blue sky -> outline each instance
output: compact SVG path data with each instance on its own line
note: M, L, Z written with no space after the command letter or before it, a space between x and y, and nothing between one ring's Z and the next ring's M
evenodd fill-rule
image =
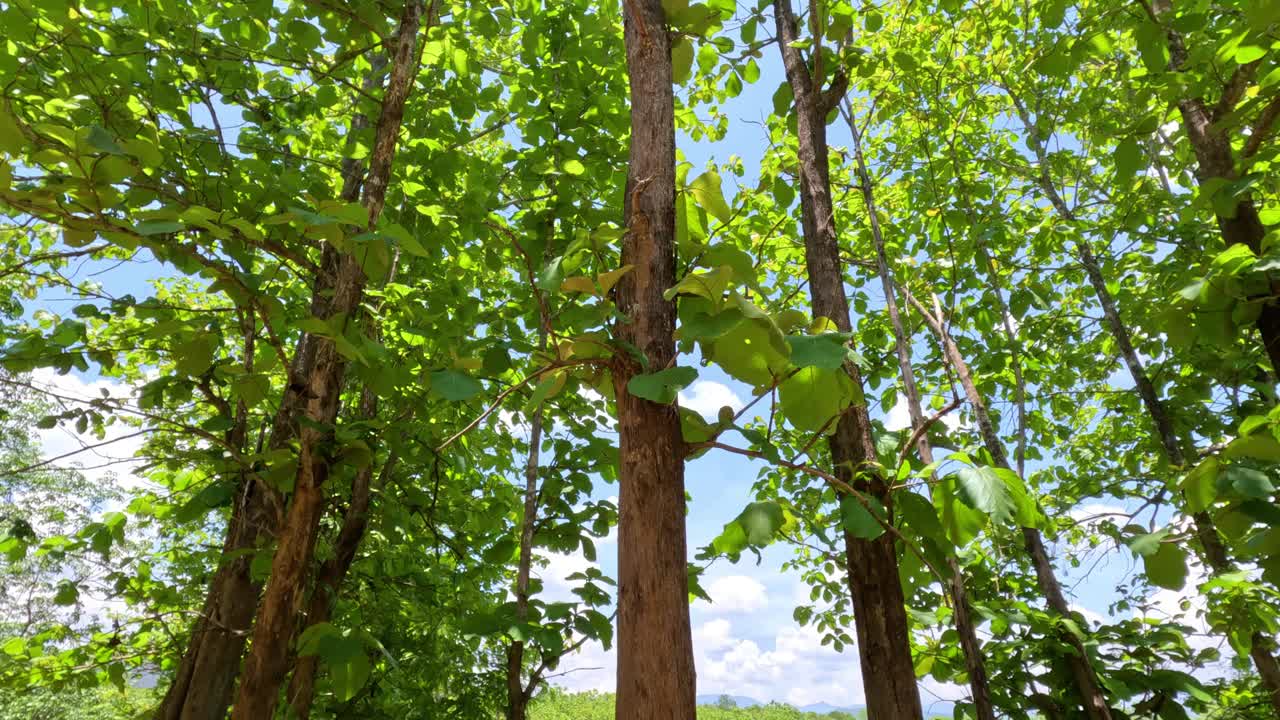
M803 705L820 701L845 706L864 701L856 647L838 653L821 645L819 634L792 621L793 607L808 600L808 588L796 577L779 570L791 551L780 544L766 550L759 565L749 556L735 566L721 560L709 570L703 582L714 602L696 602L691 610L698 667L698 691L702 694L728 693ZM688 464L686 485L692 497L688 518L688 540L691 553L710 542L752 498L751 488L761 464L738 456L713 452ZM698 172L709 160L724 161L733 153L743 158L747 173L742 182L754 182L767 141L762 122L772 109L771 98L782 77L775 47L767 47L759 62L762 78L720 108L732 119L727 137L716 143L696 143L684 135L678 145ZM1135 567L1127 550L1110 550L1097 564L1085 563L1087 571L1063 572L1064 585L1087 616L1104 618L1116 587ZM714 368L701 368L699 379L682 394L681 403L713 418L721 405L742 406L752 391ZM559 668L573 671L555 680L566 689L613 689L613 655L591 645ZM149 295L147 282L163 272L159 266L144 259L110 268L87 262L76 271L79 278L104 271L95 277L113 294ZM129 391L94 375L57 377L43 372L36 379L64 392L92 398L102 386L121 394ZM588 564L580 556L551 556L540 573L551 596L569 593L563 578ZM75 448L79 440L60 428L41 432L47 457ZM925 707L963 696L963 690L926 681L922 684ZM878 411L878 396L868 397L874 414L892 427L906 425L906 410L900 403L887 417ZM599 542L600 566L611 576L616 572L616 542ZM37 306L55 313L69 311L70 304L55 292L43 296ZM1182 595L1165 591L1152 596L1160 607L1174 612ZM833 146L848 143L848 129L838 122L829 128ZM126 457L136 445L124 441L101 454L114 458ZM601 485L597 497L617 496L617 485ZM1082 513L1118 511L1120 507L1101 506L1082 509ZM726 194L733 193L737 178L726 175ZM683 364L696 364L696 358L683 358ZM1187 592L1193 594L1194 578Z

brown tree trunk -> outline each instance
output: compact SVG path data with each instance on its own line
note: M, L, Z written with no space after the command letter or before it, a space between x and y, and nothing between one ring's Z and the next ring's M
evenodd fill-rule
M368 525L373 468L371 464L358 471L352 483L351 496L338 534L334 542L334 555L321 565L305 617L304 629L330 620L338 597L339 591L354 560ZM315 654L297 657L287 694L294 720L308 720L314 699L315 683L319 659ZM361 397L362 416L371 419L376 417L377 398L372 391L366 388ZM384 485L398 461L394 453L384 461L380 474L379 483Z
M249 476L238 485L220 560L198 621L174 678L157 713L157 720L222 720L232 700L244 650L251 629L263 583L251 577L251 551L276 534L280 524L279 495ZM306 335L299 341L290 364L287 388L270 430L268 449L283 449L298 435L297 418L302 409L305 386L301 379L309 376L315 357L316 337ZM353 158L342 162L343 185L339 197L348 202L359 200L364 174L363 164ZM332 293L332 274L322 274L316 278L310 312L315 317L327 316ZM374 55L364 89L374 91L387 60L381 55ZM358 112L351 121L351 137L368 126L368 118Z
M789 0L775 0L774 9L778 42L787 76L795 98L802 223L812 307L815 317L827 317L844 333L852 328L841 268L830 187L826 118L844 93L846 83L841 75L832 87L824 91L820 74L812 74L799 50L791 44L797 39L796 21ZM922 713L910 647L909 630L893 535L887 533L874 540L863 540L845 532L846 562L869 719L874 720L920 720ZM851 407L839 420L829 442L835 474L843 481L879 500L892 518L892 496L883 478L869 474L867 463L877 457L866 404ZM862 382L857 368L850 363L846 367L853 382L860 387Z
M656 404L628 393L628 380L644 370L627 352L615 354L613 374L618 416L620 475L618 562L619 572L616 717L620 720L695 720L696 686L688 602L684 472L685 449L676 406ZM623 316L616 334L643 354L650 372L674 365L676 306L662 295L676 281L674 104L670 39L662 0L623 0L624 28L631 101L631 133L628 177L624 205L625 232L621 262L634 268L617 284L617 306Z
M214 575L202 609L177 672L156 715L159 720L220 720L225 717L239 671L241 658L251 625L261 584L253 579L250 570L252 556L241 551L256 547L267 519L254 513L263 507L255 496L258 490L256 481L248 480L241 484L236 494L222 552L223 562Z
M947 359L960 381L975 417L983 442L997 467L1011 469L1001 441L965 360L947 331L940 307L932 313L908 294L908 298L937 335ZM1111 720L1111 711L1084 644L1075 634L1063 631L1060 635L1062 640L1072 646L1073 650L1065 659L1069 667L1086 714L1091 720ZM1058 581L1040 531L1032 527L1022 527L1021 531L1024 547L1030 558L1037 578L1037 585L1051 611L1065 619L1071 617L1071 611Z
M896 351L912 430L919 433L917 446L921 461L928 466L935 461L927 433L922 431L926 423L921 407L920 397L911 362L910 338L907 333L898 307L895 284L877 214L874 191L863 153L860 132L850 109L846 116L852 137L856 169L876 251L877 268L886 301L886 308L894 334ZM991 698L989 680L968 597L961 565L953 552L948 554L948 564L951 575L947 583L947 591L952 597L954 622L964 657L977 720L996 720Z
M249 471L241 469L234 493L231 513L218 567L210 583L204 604L174 678L156 714L157 720L219 720L224 717L231 698L261 585L252 578L251 568L252 556L244 551L257 547L261 537L268 532L271 521L261 485ZM243 452L249 435L247 406L241 402L237 405L233 427L224 436L228 446ZM256 327L248 310L241 315L241 326L245 336L243 368L246 373L253 373ZM230 412L226 402L209 395L222 412Z
M1184 128L1197 160L1196 178L1202 185L1209 180L1236 180L1238 175L1231 139L1218 122L1234 111L1255 68L1241 65L1223 88L1223 97L1212 111L1202 97L1183 98L1178 105ZM1245 191L1238 196L1231 212L1215 214L1222 238L1227 245L1244 245L1257 254L1261 254L1261 245L1266 232L1251 194ZM1280 305L1270 299L1263 306L1255 324L1261 335L1264 347L1275 372L1280 373ZM1170 24L1163 21L1164 16L1172 11L1171 0L1155 0L1150 4L1151 20L1164 27L1170 54L1169 72L1179 73L1185 69L1187 51L1181 34ZM1275 709L1280 713L1280 698Z
M304 381L306 401L302 409L308 421L299 431L300 449L292 499L280 533L270 575L254 627L253 642L246 662L232 717L236 720L258 720L272 717L279 698L279 690L287 673L294 627L300 613L318 529L325 502L324 486L332 463L326 452L333 435L331 428L337 416L345 371L345 361L331 340L314 337L314 362ZM401 16L391 60L392 69L383 101L364 189L364 203L368 212L368 228L375 227L383 206L404 109L417 70L416 43L423 9L419 0L408 0ZM359 306L366 280L358 259L326 245L320 273L332 276L332 296L321 319L343 314L350 320Z

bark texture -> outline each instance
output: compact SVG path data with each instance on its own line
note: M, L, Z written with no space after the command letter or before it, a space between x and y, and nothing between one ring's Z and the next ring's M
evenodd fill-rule
M332 463L328 453L347 364L331 340L309 336L312 356L308 373L299 379L305 387L303 411L308 422L300 429L298 467L292 498L279 537L270 575L254 627L253 644L246 662L232 716L234 720L255 720L272 717L288 669L293 632L305 598L306 580L325 503L325 485ZM424 9L418 0L408 0L401 15L391 59L391 71L384 97L364 188L364 203L368 213L368 227L375 227L382 210L405 105L417 68L416 42ZM359 306L366 280L358 259L327 245L322 255L321 274L330 278L332 291L320 319L343 314L350 320Z
M852 329L842 273L830 187L826 119L846 90L842 75L824 91L821 73L811 72L799 50L791 45L797 38L797 23L789 0L776 0L774 7L777 35L786 74L796 103L802 227L813 314L829 318L844 333ZM846 562L869 719L874 720L918 720L922 713L910 647L906 613L893 535L888 533L868 542L845 532ZM883 478L867 473L867 461L876 457L866 405L853 406L838 421L829 443L836 476L880 501L892 518L892 496ZM861 376L851 363L845 366L853 382L861 387Z
M613 377L617 403L620 458L618 652L616 711L617 720L695 720L695 675L688 604L684 477L684 447L676 405L659 405L630 394L626 384L643 369L627 352L615 354ZM675 283L675 159L674 104L669 33L661 0L623 0L624 28L631 101L631 142L624 208L626 229L620 262L634 266L617 285L616 301L624 318L616 333L645 356L650 372L674 365L676 308L662 293Z
M372 494L373 464L358 470L352 482L351 495L337 536L334 541L333 555L322 564L317 575L303 625L304 629L330 621L342 585L354 560L367 528ZM319 667L319 658L314 655L297 656L286 697L296 720L308 720L314 700L316 675ZM366 387L361 396L361 415L370 420L377 415L377 399L374 393ZM383 462L378 484L384 485L398 462L396 455L391 455Z
M210 583L204 604L174 678L156 714L157 720L221 720L230 704L261 585L251 574L252 555L246 551L256 547L272 525L265 489L250 470L242 469L239 473L219 566ZM242 401L236 408L234 425L224 436L228 446L244 452L248 437L248 417L246 405ZM252 373L256 329L246 310L240 323L245 336L243 369Z
M997 467L1011 469L1010 465L997 431L965 360L948 332L940 308L933 313L912 298L908 296L939 339L947 359L961 383L973 413L985 446ZM1064 659L1069 668L1086 715L1092 720L1111 720L1112 716L1106 697L1083 642L1074 634L1064 632L1059 636L1075 650ZM1050 610L1064 618L1071 617L1071 610L1058 581L1040 531L1031 527L1022 527L1021 532L1024 548L1031 560L1037 579L1037 585Z

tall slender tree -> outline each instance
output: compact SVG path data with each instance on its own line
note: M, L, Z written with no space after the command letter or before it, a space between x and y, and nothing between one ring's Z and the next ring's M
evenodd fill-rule
M631 130L628 173L624 199L624 235L620 263L633 268L617 284L616 302L621 316L615 335L639 354L620 349L615 355L613 376L618 418L620 477L618 560L619 573L617 698L616 715L619 720L665 719L690 720L695 717L696 687L688 603L684 473L685 446L676 407L648 401L629 392L628 384L636 375L674 366L676 307L663 293L676 282L674 101L670 36L662 0L624 0L624 30L631 99Z
M862 135L850 104L846 101L843 111L851 134L855 176L859 185L871 232L876 257L875 262L885 299L886 312L893 332L895 349L912 432L918 437L916 444L920 459L928 467L934 463L933 449L927 433L928 426L922 410L921 398L911 361L911 337L908 333L899 308L893 270L890 265L878 215L874 188L863 150ZM954 553L948 553L947 592L952 599L954 623L964 657L975 714L979 720L995 720L995 711L992 704L989 678L977 631L972 605L969 600L962 566Z
M829 156L826 134L827 117L843 97L848 82L840 69L827 87L820 46L814 50L812 68L797 46L798 36L797 20L788 0L774 2L776 33L786 75L795 99L802 226L813 316L828 318L841 333L852 330L831 194ZM923 716L910 648L909 632L894 537L887 533L873 540L859 538L845 530L847 575L853 604L857 644L867 696L868 716L874 720L908 720ZM871 466L877 456L866 401L855 403L839 418L828 442L835 474L846 483L878 500L892 519L893 505L889 484ZM863 383L857 367L847 361L846 368L855 387Z
M931 311L908 293L908 299L937 336L945 357L963 388L982 440L996 467L1012 471L998 432L966 361L949 331L939 303ZM1069 668L1082 706L1087 716L1093 720L1108 720L1112 717L1109 703L1083 640L1079 635L1063 630L1060 638L1073 649L1064 653L1063 661ZM1035 572L1038 587L1052 612L1064 619L1071 618L1071 610L1059 582L1041 532L1035 527L1024 525L1020 530L1024 548Z

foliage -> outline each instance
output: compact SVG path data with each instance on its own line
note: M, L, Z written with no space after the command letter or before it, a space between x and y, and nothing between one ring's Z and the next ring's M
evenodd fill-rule
M645 321L616 305L619 289L653 273L626 253L638 185L626 186L629 107L623 29L629 2L427 2L380 212L370 213L372 174L403 3L13 1L0 3L0 372L0 686L6 713L109 717L155 699L125 682L146 673L168 687L227 568L247 566L249 607L281 557L287 513L313 488L320 508L300 558L302 596L324 600L317 577L339 565L325 621L289 617L286 665L317 657L316 717L494 717L509 701L510 677L533 693L585 642L612 647L617 595L631 591L597 568L569 576L570 595L552 597L536 575L552 554L595 559L619 518L619 393L677 410L685 459L733 453L761 461L747 507L723 508L723 532L690 555L689 596L709 567L785 543L811 594L793 613L839 652L858 643L844 548L851 540L887 543L898 565L916 679L967 685L979 651L1001 716L1071 717L1081 710L1071 660L1093 667L1110 704L1132 718L1249 717L1274 694L1253 664L1275 656L1280 618L1280 402L1277 393L1280 62L1280 2L908 1L804 3L792 43L817 89L835 90L827 119L832 225L849 319L815 313L804 230L814 175L800 149L796 87L780 79L774 2L666 0L679 141L674 202L676 281L649 300L674 303L679 357L664 366L624 337ZM1027 537L1045 538L1058 571L1082 572L1103 551L1133 561L1105 623L1053 608ZM679 406L682 394L713 372L729 377L746 402L706 416ZM532 717L613 717L611 695L537 694ZM841 467L829 446L851 416L870 423L866 463ZM129 436L140 444L126 478L92 465L93 451ZM977 651L960 643L957 577L984 632ZM914 386L929 427L889 427L889 415ZM703 718L802 718L797 710L701 707ZM82 446L68 457L48 457L41 445L52 431ZM1174 617L1155 617L1151 599L1163 591L1187 598ZM73 381L112 389L74 398L57 386ZM325 383L299 371L331 355Z
M551 691L535 699L531 707L530 720L611 720L614 716L613 694L592 692L578 693L566 693L559 691ZM861 715L838 711L822 714L811 712L802 712L786 704L772 703L750 707L725 707L718 703L699 706L697 716L698 720L857 720Z

